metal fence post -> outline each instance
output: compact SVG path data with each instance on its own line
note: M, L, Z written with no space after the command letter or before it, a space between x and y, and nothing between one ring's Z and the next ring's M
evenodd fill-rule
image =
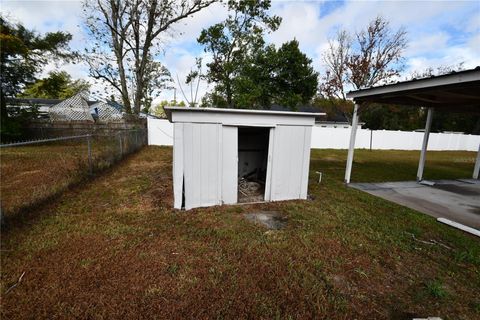
M93 172L92 152L91 143L91 135L88 135L87 138L87 145L88 155L89 171L91 175Z

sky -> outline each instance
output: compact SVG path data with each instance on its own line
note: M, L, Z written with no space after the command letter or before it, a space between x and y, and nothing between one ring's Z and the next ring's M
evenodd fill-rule
M403 27L407 30L408 47L404 53L406 65L403 77L413 72L448 65L456 65L463 62L465 68L473 68L480 65L480 1L317 1L273 1L270 12L281 17L283 21L279 29L266 37L267 42L280 46L284 42L296 39L300 42L300 49L310 57L316 70L322 75L325 69L322 56L327 46L328 39L334 36L338 29L344 29L352 33L363 28L375 17L380 16L389 21L393 30ZM76 50L82 50L88 40L83 27L82 2L75 0L52 1L36 0L32 1L8 0L0 0L0 7L2 14L41 33L57 31L68 31L74 36L70 46ZM175 37L167 43L163 54L158 59L169 69L174 79L180 78L181 83L194 66L196 57L208 57L196 41L202 29L225 19L227 12L224 6L215 4L174 26ZM44 74L51 70L60 69L69 72L73 78L88 79L88 69L84 63L78 62L74 64L58 65L51 64L43 70ZM164 90L153 102L173 98L173 90ZM209 85L202 82L199 92L200 97L209 89ZM177 83L177 99L184 100L179 87ZM183 89L189 97L190 88L183 84ZM107 90L102 86L96 84L94 90Z

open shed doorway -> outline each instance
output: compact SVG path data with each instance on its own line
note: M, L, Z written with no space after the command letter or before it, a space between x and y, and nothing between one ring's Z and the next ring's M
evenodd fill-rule
M269 144L270 128L266 127L238 127L238 203L260 202L265 201L265 188L267 172L268 160Z

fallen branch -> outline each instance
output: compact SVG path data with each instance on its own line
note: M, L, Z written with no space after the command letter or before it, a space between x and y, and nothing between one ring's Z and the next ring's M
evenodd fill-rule
M12 290L19 285L22 280L22 279L25 274L25 272L23 272L19 278L17 282L8 289L6 289L8 290L4 293L7 294Z

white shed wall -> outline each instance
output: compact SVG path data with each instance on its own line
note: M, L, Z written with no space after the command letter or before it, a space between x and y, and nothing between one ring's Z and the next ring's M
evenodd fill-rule
M221 204L221 189L222 185L221 172L222 167L221 162L221 125L217 124L209 124L183 123L183 148L184 158L183 165L184 171L185 209L189 209L202 206L208 206ZM182 195L175 194L175 198Z
M224 126L220 124L190 123L175 123L174 132L175 143L173 152L174 162L173 170L174 186L174 208L182 208L182 196L185 192L185 209L206 206L237 203L238 193L238 126ZM310 147L311 126L286 126L285 125L270 128L269 152L266 185L266 201L297 199L305 199L307 195Z
M308 184L308 171L309 167L310 143L309 139L311 127L297 126L278 126L274 129L273 154L271 164L271 200L306 199L306 188Z
M237 203L238 197L238 182L237 178L238 166L238 128L233 126L222 126L222 176L222 201L226 204L232 204Z

